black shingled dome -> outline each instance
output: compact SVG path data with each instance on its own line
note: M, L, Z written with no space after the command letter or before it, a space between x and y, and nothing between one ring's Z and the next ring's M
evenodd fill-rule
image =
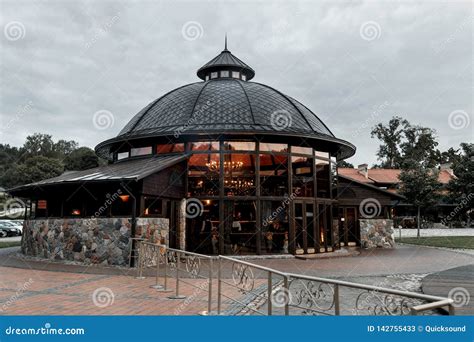
M114 144L133 139L155 137L174 137L178 131L180 136L200 134L245 133L272 135L300 136L337 144L339 158L346 158L355 154L355 147L346 141L337 139L322 121L312 111L296 100L266 85L249 81L255 74L252 68L230 53L226 47L222 53L200 68L197 73L203 80L210 72L220 70L236 70L247 76L247 81L226 77L216 78L206 81L188 84L171 91L149 104L130 120L117 137L103 142L96 147L97 154L103 157L108 157Z

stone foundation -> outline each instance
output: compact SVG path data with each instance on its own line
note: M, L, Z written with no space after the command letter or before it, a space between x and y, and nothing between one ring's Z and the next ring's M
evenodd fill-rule
M361 248L394 248L395 246L394 236L393 221L389 219L359 219L360 228Z
M82 262L86 264L120 265L124 266L129 264L131 225L131 218L105 218L59 219L35 219L25 221L22 240L21 249L23 254L52 260L64 260ZM135 237L145 239L151 242L158 242L168 244L169 230L169 220L165 218L137 218L137 224Z

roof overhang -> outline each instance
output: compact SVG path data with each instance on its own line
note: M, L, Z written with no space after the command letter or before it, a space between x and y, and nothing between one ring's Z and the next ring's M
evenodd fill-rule
M54 185L83 183L94 182L110 182L137 181L157 172L167 168L185 160L189 157L187 154L181 154L177 155L156 156L145 158L141 158L123 161L108 165L80 171L65 172L60 176L8 189L7 192L15 196L20 196L30 189L46 187Z
M169 134L169 129L165 132L148 131L144 131L139 134L135 133L129 136L123 135L105 141L97 145L95 148L96 153L103 158L108 158L112 146L119 143L129 142L133 143L143 139L160 138L167 138L171 142L183 142L204 137L207 139L217 139L224 136L234 138L238 137L245 138L259 136L264 137L268 137L273 139L278 138L295 139L304 139L317 145L322 142L327 145L332 145L331 152L335 152L340 160L346 159L354 155L356 151L356 147L347 141L323 134L319 134L312 132L280 132L272 130L267 131L263 128L259 130L239 130L235 129L231 130L207 130L191 129L184 127L175 127L170 130L180 133L178 137ZM185 129L187 131L181 131L180 128Z

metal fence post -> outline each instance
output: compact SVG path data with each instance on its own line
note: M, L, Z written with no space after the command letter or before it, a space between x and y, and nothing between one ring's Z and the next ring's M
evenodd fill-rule
M163 248L165 252L164 253L164 260L165 258L164 267L164 283L162 288L161 289L157 289L157 291L162 292L172 292L172 290L168 289L167 286L167 281L168 275L167 277L168 269L168 251L165 245L160 248ZM160 253L161 255L161 250Z
M160 248L161 247L157 246L155 248L154 246L156 253L156 269L155 284L150 286L150 288L159 289L163 289L163 286L159 284L159 280L160 264L161 253L160 252Z
M172 299L183 299L187 297L179 294L179 284L180 280L179 273L179 265L181 258L180 252L176 252L176 278L175 295L170 296L167 298Z
M268 299L267 308L269 317L270 316L272 315L272 298L273 300L272 293L273 288L272 283L272 273L270 272L268 272L268 282L267 287L268 285L267 293Z
M142 279L146 278L143 276L143 256L144 250L143 246L142 241L139 241L138 253L139 253L138 257L137 276L134 278L138 279Z
M209 259L209 271L208 290L208 313L210 316L212 309L212 289L213 267L213 258Z
M222 287L221 280L221 264L222 262L220 256L218 256L218 287L217 292L218 290L218 296L217 301L218 299L217 308L217 314L220 315L221 311L221 285Z
M284 289L288 296L288 299L286 303L285 304L285 315L288 316L289 314L289 306L291 298L291 296L289 286L289 278L290 277L286 276L284 278L284 284L283 282Z
M336 284L334 286L334 295L335 311L335 315L338 316L340 315L340 303L339 290L339 286L340 285Z

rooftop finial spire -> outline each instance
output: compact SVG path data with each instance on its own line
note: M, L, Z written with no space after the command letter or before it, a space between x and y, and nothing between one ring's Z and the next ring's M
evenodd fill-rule
M225 47L224 51L227 51L227 33L225 33Z

